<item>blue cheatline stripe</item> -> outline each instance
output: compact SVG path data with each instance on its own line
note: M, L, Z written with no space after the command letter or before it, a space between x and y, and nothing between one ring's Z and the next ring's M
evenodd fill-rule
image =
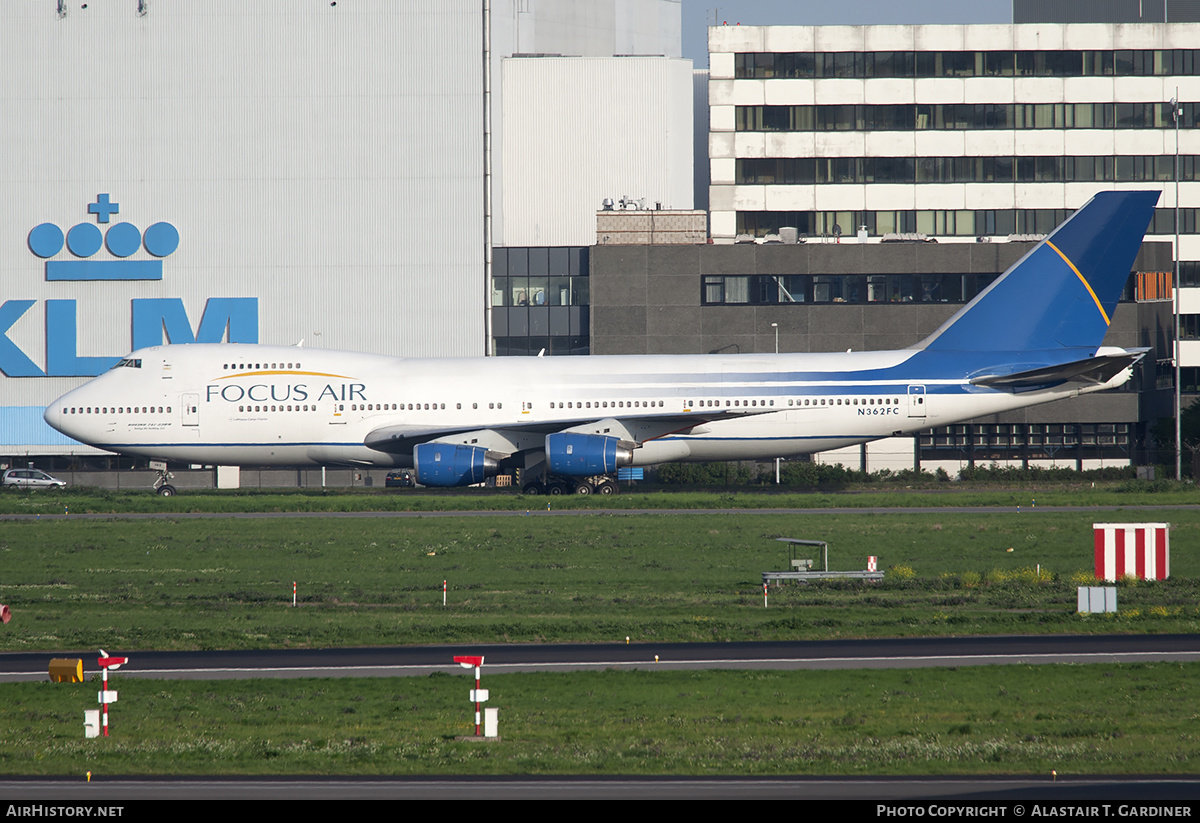
M727 436L715 437L711 435L670 435L661 437L649 442L657 442L677 440L681 441L709 443L714 442L746 442L781 441L813 441L859 439L884 439L892 435L881 436L877 433L866 434L862 433L837 433L833 434L807 435L755 436ZM903 418L907 420L922 420L922 418Z
M43 419L44 407L11 406L0 408L0 451L6 446L73 446L82 445L77 441L51 428Z
M864 390L887 391L914 383L962 380L985 369L991 374L999 364L1011 364L1018 370L1065 364L1093 356L1095 346L1067 347L1056 344L1050 349L1003 349L979 351L965 350L914 349L909 357L895 365L823 370L782 368L758 371L724 369L704 374L658 375L630 378L630 385L612 386L592 384L613 381L615 375L597 375L592 381L559 386L556 390L563 399L590 392L592 397L602 392L620 392L624 397L647 398L665 397L687 399L691 396L712 395L735 397L749 393L789 394L799 390L810 393L822 393L827 387L815 384L831 383L830 391L838 391L837 386L864 386ZM1089 299L1090 310L1102 326L1103 320ZM1059 256L1054 256L1058 266L1067 266ZM778 355L781 360L805 355ZM1070 280L1079 283L1073 272ZM858 387L844 390L858 392Z
M312 441L290 442L277 441L257 442L196 442L169 441L153 443L138 442L134 443L95 443L96 448L109 450L128 449L171 448L276 448L322 446L327 447L358 447L369 448L361 441L336 442L330 441Z

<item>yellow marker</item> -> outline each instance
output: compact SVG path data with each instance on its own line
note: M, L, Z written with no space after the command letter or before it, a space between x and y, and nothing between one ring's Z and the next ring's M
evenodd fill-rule
M87 778L87 782L90 783L91 776L91 772L89 769L86 774Z

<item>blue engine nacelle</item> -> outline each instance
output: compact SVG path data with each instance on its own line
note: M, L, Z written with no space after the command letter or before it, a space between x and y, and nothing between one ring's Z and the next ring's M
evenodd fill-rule
M481 447L438 443L429 443L416 446L414 450L414 465L418 483L428 486L447 487L471 485L483 482L486 477L496 473L497 463L487 457L487 449Z
M627 444L623 445L618 438L596 434L568 433L553 433L546 437L545 446L547 464L551 473L568 476L585 477L614 472L618 467L632 464L632 448Z

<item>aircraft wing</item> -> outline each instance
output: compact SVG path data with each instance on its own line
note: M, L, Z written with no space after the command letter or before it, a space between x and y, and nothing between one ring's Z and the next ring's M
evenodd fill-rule
M974 385L996 388L1025 389L1067 382L1080 382L1092 384L1103 384L1142 359L1150 349L1140 348L1100 354L1094 357L1053 366L1042 367L1003 374L996 374L974 377L969 381Z
M364 440L364 445L378 451L397 454L410 452L414 446L443 438L467 437L472 434L495 430L439 428L409 425L391 425L378 428L370 432ZM533 430L530 426L530 434L537 434ZM554 429L542 433L551 433Z
M669 434L688 431L716 420L770 413L779 410L771 408L766 410L724 411L713 409L702 414L685 412L675 415L648 417L609 417L581 420L577 418L525 424L516 422L485 429L475 428L455 428L406 425L383 426L370 432L364 440L364 445L377 451L396 454L408 454L417 445L433 442L481 447L502 457L543 446L546 435L565 432L602 435L637 444Z

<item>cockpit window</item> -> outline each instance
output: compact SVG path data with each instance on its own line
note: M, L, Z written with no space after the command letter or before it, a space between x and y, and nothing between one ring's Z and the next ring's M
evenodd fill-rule
M125 367L132 368L136 368L140 369L142 366L142 360L139 358L126 358L121 360L111 368L113 369Z

